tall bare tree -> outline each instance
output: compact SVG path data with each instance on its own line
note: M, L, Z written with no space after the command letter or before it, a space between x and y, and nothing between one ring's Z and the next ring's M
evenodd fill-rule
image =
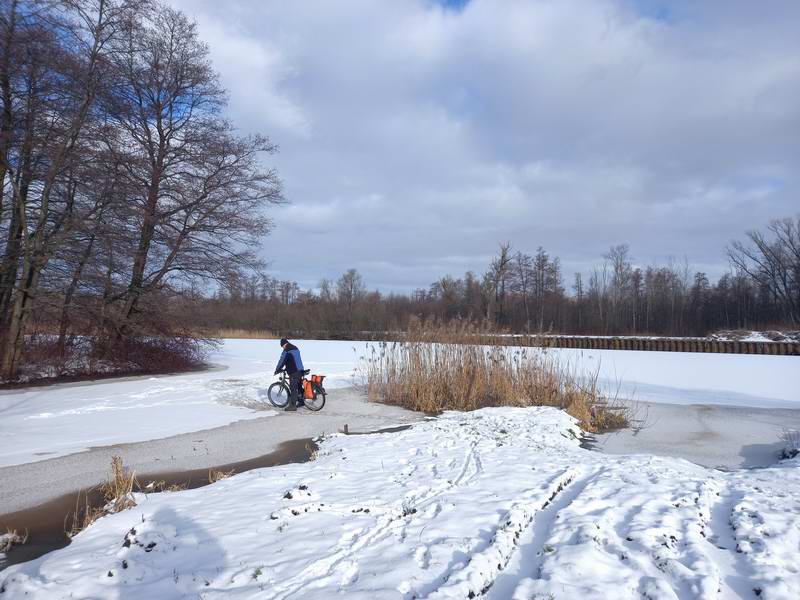
M199 39L195 24L179 11L165 5L157 5L130 22L114 44L115 88L106 107L112 121L124 134L110 142L110 148L123 156L128 180L136 189L127 206L127 222L132 234L132 261L124 287L108 299L114 306L110 323L120 337L133 328L143 311L142 298L167 286L172 288L195 278L223 281L233 269L258 266L254 249L271 224L262 210L266 204L282 202L279 178L274 171L261 168L260 157L277 149L264 135L240 136L221 113L227 99L210 64L208 47Z
M755 230L746 233L749 243L736 241L728 248L728 255L733 267L767 290L774 300L781 306L790 322L794 325L800 324L800 215L794 218L786 218L771 221L767 228L767 233Z
M86 216L79 206L78 172L86 135L106 71L108 45L139 4L125 0L73 0L21 3L11 1L3 2L2 36L6 46L14 46L14 60L0 61L0 85L3 89L3 113L12 125L9 139L3 141L0 158L3 162L4 176L11 189L11 216L4 260L0 273L0 315L5 331L0 371L5 378L14 378L23 349L25 334L43 271L57 249L79 220Z

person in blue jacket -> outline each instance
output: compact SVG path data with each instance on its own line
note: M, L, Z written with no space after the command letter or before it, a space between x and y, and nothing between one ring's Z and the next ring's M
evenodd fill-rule
M275 370L275 375L285 368L290 379L289 387L290 391L289 401L285 411L295 411L298 404L302 405L302 380L304 369L299 349L288 341L286 338L281 338L280 343L283 350Z

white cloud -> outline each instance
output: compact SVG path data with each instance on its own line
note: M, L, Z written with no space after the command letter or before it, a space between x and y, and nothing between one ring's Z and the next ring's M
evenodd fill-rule
M230 94L232 118L245 129L265 131L282 147L276 162L293 206L276 212L277 230L264 246L278 274L309 285L356 265L370 285L398 288L417 286L454 269L480 269L501 240L531 252L540 244L576 268L598 258L609 244L628 241L640 262L685 254L698 264L724 269L724 244L747 229L798 211L800 141L800 37L796 33L800 3L771 1L767 9L743 0L698 2L676 0L661 7L645 0L471 0L461 11L447 10L429 0L254 1L226 2L180 0L177 4L195 17Z

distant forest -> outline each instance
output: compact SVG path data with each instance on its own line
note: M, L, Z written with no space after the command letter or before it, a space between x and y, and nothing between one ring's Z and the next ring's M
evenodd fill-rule
M302 290L297 283L259 275L229 280L213 298L199 301L198 321L208 328L245 329L318 336L356 336L367 333L406 330L413 319L447 321L455 319L468 321L489 329L521 333L547 333L610 335L654 334L659 335L705 335L716 330L794 328L800 327L800 217L773 220L765 231L752 231L726 249L731 271L712 282L704 272L693 272L685 261L663 265L635 266L628 245L614 245L588 274L576 273L572 281L564 281L560 259L541 248L531 255L504 244L482 274L468 272L462 277L445 276L427 287L408 294L386 294L368 290L360 274L352 268L335 281L322 280L316 290Z

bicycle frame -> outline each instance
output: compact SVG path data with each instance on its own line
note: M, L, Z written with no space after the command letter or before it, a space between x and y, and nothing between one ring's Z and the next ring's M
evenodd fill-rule
M290 378L288 374L284 369L280 373L279 381L285 385L291 392L290 385ZM315 388L313 382L304 375L300 379L301 388L298 392L300 395L301 400L303 396L304 383L309 382L312 386L312 388ZM315 390L315 394L318 390L320 392L324 392L324 389ZM322 388L322 385L317 387Z

